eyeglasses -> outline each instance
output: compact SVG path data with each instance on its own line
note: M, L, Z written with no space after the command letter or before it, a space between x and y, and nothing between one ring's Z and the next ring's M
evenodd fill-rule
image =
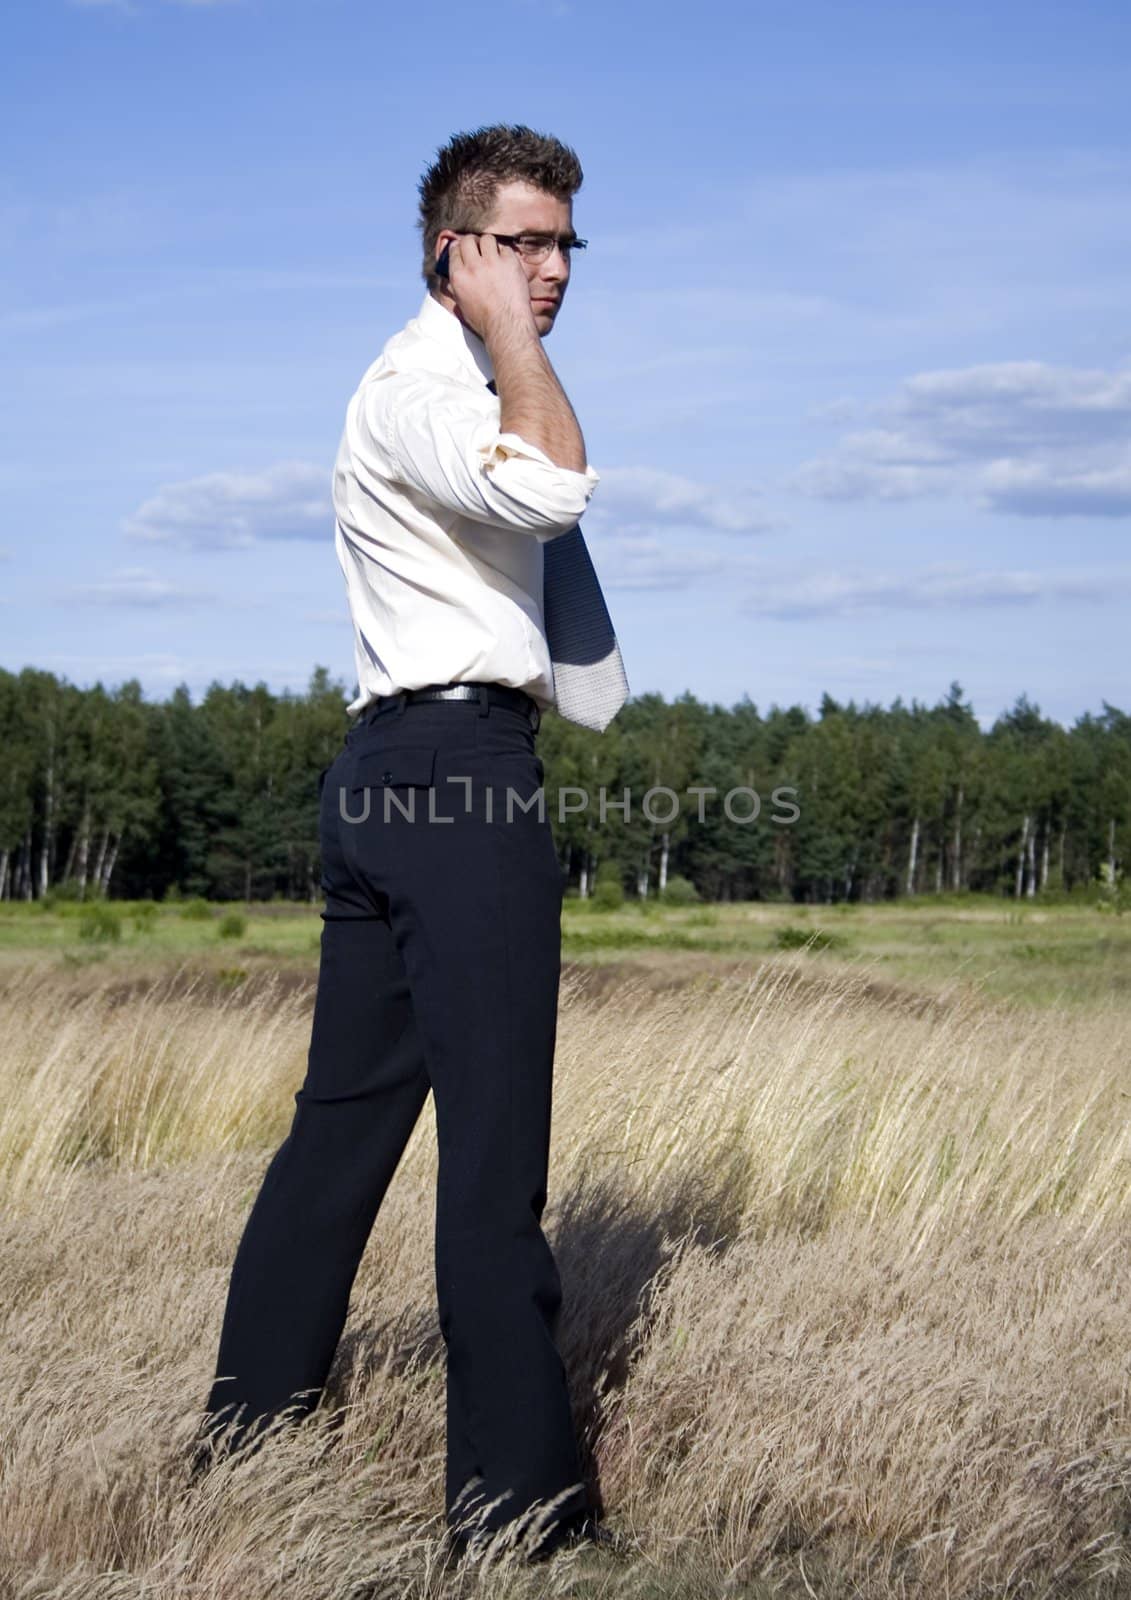
M527 234L512 236L497 234L490 235L500 243L515 246L524 259L534 264L545 262L556 242L566 262L570 263L574 251L585 250L588 240L571 235L556 238L549 235Z

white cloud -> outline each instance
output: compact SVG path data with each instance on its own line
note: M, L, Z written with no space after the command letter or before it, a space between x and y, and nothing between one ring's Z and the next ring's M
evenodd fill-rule
M323 467L300 462L283 462L257 474L217 473L163 486L125 522L128 537L143 541L172 542L202 548L243 548L267 540L324 540L332 536L333 514L330 497L330 473Z
M37 652L37 662L45 669L67 674L96 675L102 681L113 680L119 682L131 677L158 679L163 682L176 683L201 669L187 659L169 652L153 652L115 655L102 652L94 655L70 652Z
M952 445L984 453L1005 443L1055 445L1090 437L1125 437L1131 413L1131 371L1114 372L1056 367L1037 361L1016 361L955 370L921 373L904 384L900 410L912 422L920 421Z
M264 540L329 538L333 523L328 470L303 462L280 463L258 474L218 473L164 485L128 519L124 527L131 539L154 542L174 542L205 548L245 547ZM599 491L585 517L585 529L617 545L638 535L650 536L657 527L693 528L713 532L747 534L775 526L773 521L750 507L761 491L756 486L722 489L678 475L648 468L602 468Z
M1131 516L1131 371L1056 367L1032 360L921 373L905 381L894 399L868 408L877 428L845 434L832 454L806 462L788 481L802 493L826 499L901 499L962 494L987 509L1024 515Z
M750 502L761 493L754 485L723 489L676 474L647 467L601 468L601 482L586 513L586 524L619 537L654 528L658 524L673 526L694 526L727 533L748 533L762 531L774 525L771 520L751 508Z
M1041 463L1006 460L991 463L980 476L983 499L995 509L1025 515L1063 516L1072 515L1123 517L1131 515L1131 451L1125 451L1123 463L1105 469L1055 471Z
M700 579L717 573L724 567L724 557L706 552L685 553L666 548L658 538L637 535L618 540L610 546L610 555L599 553L595 558L601 584L604 590L634 589L651 590L683 589Z
M972 570L955 563L937 563L917 573L900 574L849 572L827 572L765 581L744 598L741 608L744 612L787 620L890 610L954 609L1023 604L1050 600L1101 603L1118 591L1131 592L1131 572L1117 569L1092 571Z
M214 596L205 591L172 582L149 569L128 567L120 569L106 580L70 586L69 592L77 598L99 605L120 605L144 608L159 608L214 600Z

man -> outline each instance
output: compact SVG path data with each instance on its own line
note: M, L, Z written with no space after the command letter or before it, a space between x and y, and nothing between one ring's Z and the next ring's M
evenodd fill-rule
M437 1302L447 1358L445 1510L456 1547L472 1527L544 1531L537 1555L572 1537L602 1537L585 1491L565 1372L556 1343L562 1285L543 1229L560 959L561 875L545 806L534 733L549 706L592 727L604 727L628 693L619 654L577 524L597 484L573 410L541 345L562 311L575 243L571 201L583 178L573 151L520 125L454 136L420 184L426 296L416 316L388 341L351 400L334 474L335 538L355 631L358 690L344 748L322 776L323 935L308 1068L289 1135L269 1166L236 1255L207 1415L212 1423L236 1422L229 1443L293 1407L301 1414L318 1401L344 1324L352 1282L376 1214L430 1088L434 1094L439 1152L435 1242Z

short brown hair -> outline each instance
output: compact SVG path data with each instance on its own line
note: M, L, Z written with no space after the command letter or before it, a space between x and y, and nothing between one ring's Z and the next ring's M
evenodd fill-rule
M484 232L492 214L500 184L522 180L563 200L571 199L583 183L583 173L576 152L552 136L538 133L523 125L496 124L452 136L421 180L418 226L422 234L422 274L431 293L445 282L434 273L437 236L445 228L460 232Z

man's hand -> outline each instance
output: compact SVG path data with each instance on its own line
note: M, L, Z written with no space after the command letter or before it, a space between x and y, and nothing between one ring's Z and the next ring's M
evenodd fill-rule
M579 473L586 471L585 447L577 419L545 353L530 297L530 283L519 257L490 234L467 234L450 241L448 291L463 321L484 341L491 359L500 403L499 431L514 433L541 449L553 463Z
M500 319L537 332L527 276L517 255L510 246L501 246L492 234L464 234L450 241L448 289L464 320L487 343L493 323Z

